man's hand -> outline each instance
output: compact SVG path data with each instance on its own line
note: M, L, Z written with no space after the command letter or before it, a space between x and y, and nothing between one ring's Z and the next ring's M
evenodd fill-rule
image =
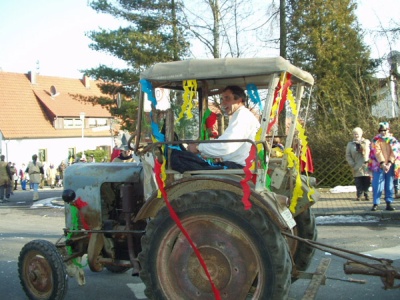
M383 168L385 173L386 173L390 170L391 164L391 162L384 164L384 168Z
M193 153L199 153L198 146L198 144L192 143L188 145L187 150Z

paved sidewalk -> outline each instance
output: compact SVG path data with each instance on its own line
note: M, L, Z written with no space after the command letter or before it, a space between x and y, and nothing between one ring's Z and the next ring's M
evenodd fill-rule
M385 211L386 205L384 199L382 199L377 211L371 211L372 205L372 199L369 201L356 201L356 196L354 192L334 193L329 192L327 189L320 189L321 199L311 207L316 216L341 215L365 215L378 216L384 219L395 219L400 220L400 199L395 199L392 205L397 210L393 211Z

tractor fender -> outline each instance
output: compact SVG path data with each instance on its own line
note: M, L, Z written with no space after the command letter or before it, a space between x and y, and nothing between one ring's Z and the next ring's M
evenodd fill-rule
M233 192L239 196L238 198L241 199L243 195L243 189L240 182L243 178L236 176L207 176L198 175L190 177L185 177L165 187L165 190L168 196L168 200L172 201L185 194L201 190L224 190ZM273 222L278 225L280 229L287 230L288 228L288 224L281 215L281 213L283 202L286 202L286 197L268 191L259 193L254 190L254 186L252 182L250 182L251 192L250 199L251 203L263 209ZM158 211L166 205L164 200L161 196L159 199L157 190L146 202L139 211L134 220L136 222L143 219L155 217Z

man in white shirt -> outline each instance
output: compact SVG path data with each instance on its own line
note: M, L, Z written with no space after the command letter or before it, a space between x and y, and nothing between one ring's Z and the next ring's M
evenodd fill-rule
M254 141L257 132L260 126L259 122L255 115L245 106L246 95L243 89L238 86L228 86L222 91L221 106L224 113L230 117L229 124L224 133L217 140L249 139ZM212 158L221 158L221 163L215 164L209 168L207 166L203 169L224 168L243 168L245 165L245 161L250 152L251 144L247 142L227 142L225 143L215 143L189 144L187 150L194 154L199 154L203 157ZM188 155L184 153L179 154L177 150L173 150L174 154L171 158L171 164L172 168L182 172L186 167L179 166L176 168L173 166L177 164L181 165L181 162L174 162L175 159L185 159Z

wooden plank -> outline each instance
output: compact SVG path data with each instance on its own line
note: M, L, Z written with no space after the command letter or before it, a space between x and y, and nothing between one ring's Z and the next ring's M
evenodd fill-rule
M310 283L302 299L303 300L311 300L315 299L319 288L321 284L325 284L326 276L325 274L330 264L331 260L330 258L323 258L317 268L316 272L314 273Z

